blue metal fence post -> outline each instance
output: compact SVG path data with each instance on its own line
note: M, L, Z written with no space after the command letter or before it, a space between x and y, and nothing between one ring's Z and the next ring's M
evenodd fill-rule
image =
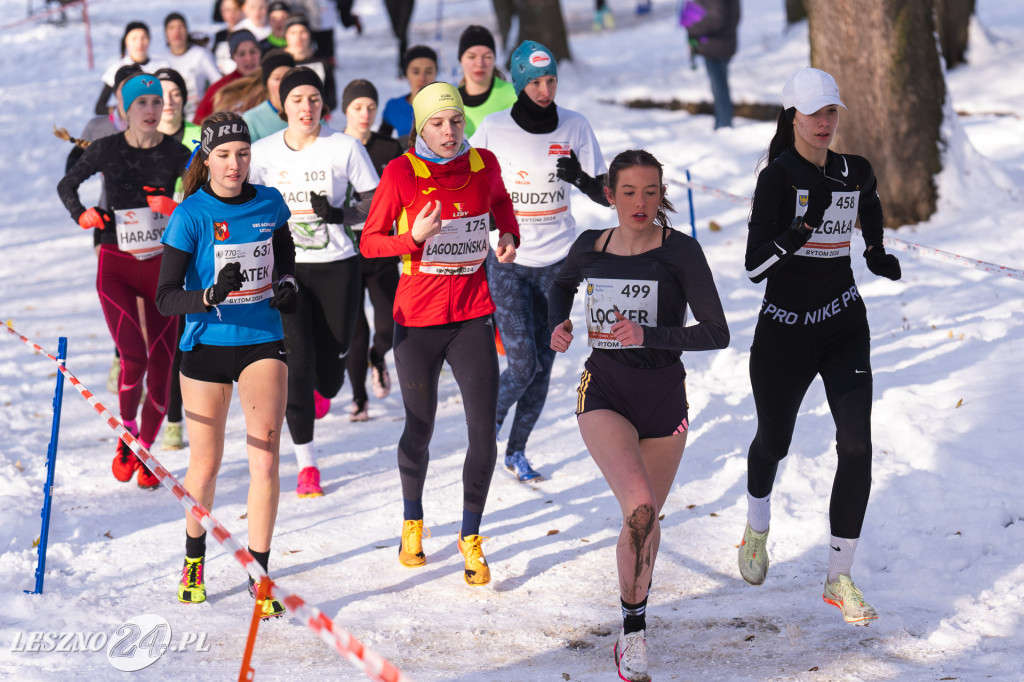
M38 559L35 589L31 594L42 594L43 586L48 535L55 470L64 382L64 374L58 370L53 406L54 413L51 430L51 436L47 456L47 476L44 491L44 501L41 513L42 521L40 539L38 547ZM67 337L60 337L58 343L57 360L62 367L66 365L67 349Z
M691 228L691 236L696 239L695 216L692 187L691 184L691 175L689 169L686 170L687 187L689 207L689 213Z

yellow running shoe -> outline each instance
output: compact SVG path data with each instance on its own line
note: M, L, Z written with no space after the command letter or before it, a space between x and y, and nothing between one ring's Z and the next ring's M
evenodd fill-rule
M482 551L482 542L490 538L478 535L470 535L465 538L460 535L458 542L458 547L465 560L464 579L467 584L475 586L486 585L490 580L490 574L489 567Z
M408 567L416 567L423 566L426 562L422 546L422 538L425 531L426 537L430 537L430 530L424 527L422 518L417 520L404 520L401 543L399 550L399 560L402 565Z
M185 557L182 575L178 588L178 599L184 603L203 603L206 599L205 585L203 577L204 567L204 557L193 558Z
M281 617L286 610L278 600L269 596L258 603L261 609L260 619L265 620L271 618ZM254 580L250 577L249 579L248 588L250 594L253 599L257 599L257 587Z
M848 575L840 574L835 582L831 583L826 582L823 594L823 601L833 605L840 609L846 622L857 625L867 625L870 621L878 619L878 613L872 606L865 601L862 592L857 588L852 580Z

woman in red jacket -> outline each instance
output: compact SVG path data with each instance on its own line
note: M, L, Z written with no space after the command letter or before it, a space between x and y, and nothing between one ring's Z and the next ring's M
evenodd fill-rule
M463 470L463 520L458 546L465 559L465 581L474 586L488 583L491 576L481 548L480 521L496 459L496 412L499 372L491 314L495 311L482 265L488 253L489 213L494 215L500 235L495 254L500 262L513 262L519 238L518 224L495 157L486 149L473 149L464 140L465 114L457 88L437 81L423 88L413 100L415 122L409 152L390 162L384 170L365 224L359 249L365 257L402 256L402 272L395 299L394 357L407 418L397 450L404 500L404 523L398 560L410 568L426 564L422 546L423 524L422 496L437 405L438 380L443 363L447 361L460 388L466 412L469 445Z

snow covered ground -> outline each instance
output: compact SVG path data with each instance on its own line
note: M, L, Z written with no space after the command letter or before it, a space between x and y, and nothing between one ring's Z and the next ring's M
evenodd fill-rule
M870 312L875 380L874 487L853 576L882 617L868 628L851 628L820 597L827 561L827 505L834 469L834 429L820 384L809 391L774 497L771 573L764 587L751 588L738 577L734 558L744 523L745 452L755 428L746 365L761 292L742 273L746 207L697 194L697 229L721 293L733 336L727 351L686 354L692 429L686 455L664 512L663 537L648 613L651 661L656 680L1024 678L1024 566L1016 551L1024 542L1020 419L1024 411L1024 282L902 253L903 280L877 280L857 257L853 267ZM371 422L353 425L343 415L347 388L317 431L326 496L306 501L293 496L296 468L287 438L282 459L283 496L271 560L271 574L418 681L614 680L611 647L620 622L613 555L619 520L616 503L583 446L571 411L585 347L581 343L556 361L550 397L528 451L546 480L525 486L496 471L483 528L494 580L482 590L464 585L457 548L464 426L458 390L449 375L444 378L425 501L428 565L404 570L395 559L402 516L395 453L403 415L398 394L371 403ZM184 541L182 509L165 489L149 492L112 480L113 433L71 387L66 388L44 595L23 595L33 584L55 368L7 333L0 336L0 595L0 676L22 679L108 679L118 675L104 654L11 651L30 631L112 633L128 619L147 613L166 618L174 634L206 632L207 651L168 652L136 679L229 679L237 675L251 608L240 566L211 541L207 565L208 603L185 607L174 598ZM112 347L95 294L91 239L70 221L54 192L69 147L51 136L52 123L77 133L87 120L126 20L142 18L153 27L155 52L166 7L114 0L90 4L98 69L87 70L82 26L34 24L0 32L0 128L8 132L0 164L0 317L53 352L58 335L69 337L70 369L110 407L117 401L103 389ZM636 111L605 102L637 97L710 99L704 67L692 71L672 1L657 0L652 16L636 18L631 0L610 0L620 25L613 32L591 33L591 0L565 0L575 61L561 65L558 103L589 116L607 159L627 147L646 147L667 164L669 174L749 197L757 159L771 136L774 124L737 120L735 129L712 133L711 117L656 110ZM1023 268L1024 88L1008 65L1024 60L1024 11L1018 3L981 1L967 66L947 75L953 109L969 114L947 124L950 148L939 211L930 221L889 235L1016 268ZM782 0L747 0L731 81L735 101L776 102L786 76L808 62L807 25L785 29ZM283 619L261 626L253 663L257 679L366 679L298 622ZM394 73L394 44L382 3L357 0L366 34L338 37L339 82L369 76L384 99L406 91ZM437 24L438 0L419 0L414 17L413 42L443 43L443 75L451 79L458 34L469 22L495 26L487 0L446 1ZM213 514L244 543L247 474L241 416L229 420L228 446ZM574 206L581 228L609 226L613 214L578 196ZM208 29L209 0L179 0L194 30ZM153 452L176 477L184 474L188 451L164 452ZM6 23L24 16L24 2L0 0ZM685 226L686 192L674 184L669 190Z

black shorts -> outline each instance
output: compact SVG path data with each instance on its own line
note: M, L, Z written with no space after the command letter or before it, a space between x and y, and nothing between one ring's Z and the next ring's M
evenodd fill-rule
M180 368L181 375L194 380L215 383L230 384L237 382L243 370L251 364L264 359L275 359L285 363L287 358L283 342L279 340L265 343L239 346L223 346L196 344L192 350L183 352Z
M685 370L681 362L667 367L655 369L640 369L621 364L595 352L587 359L578 390L577 415L596 410L610 410L623 416L636 428L639 438L659 438L687 432L688 428L688 407L685 390Z

